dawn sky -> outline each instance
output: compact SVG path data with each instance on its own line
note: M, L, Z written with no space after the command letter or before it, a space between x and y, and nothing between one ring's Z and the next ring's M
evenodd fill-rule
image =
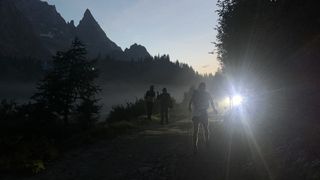
M216 4L216 0L122 0L46 0L51 4L55 5L59 13L64 17L66 21L75 20L76 26L82 17L85 9L89 9L95 18L106 33L108 37L124 49L135 43L145 46L151 55L164 54L169 54L172 61L178 60L192 65L195 69L201 73L214 73L218 67L218 63L215 55L209 54L215 47L211 42L215 41L216 32L214 29L217 23Z

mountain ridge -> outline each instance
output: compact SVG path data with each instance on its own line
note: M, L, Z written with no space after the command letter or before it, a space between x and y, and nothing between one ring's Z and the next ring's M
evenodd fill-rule
M2 56L25 57L29 57L34 55L40 58L44 57L49 53L46 49L42 47L43 45L40 39L36 34L29 20L22 14L11 0L2 0L0 3L0 15L2 19L0 22L0 55ZM13 28L16 31L12 31Z
M32 56L43 59L44 58L48 59L58 51L67 49L75 37L77 37L87 46L88 52L88 56L92 58L109 56L117 60L138 60L150 55L145 47L137 48L137 52L131 49L130 51L123 51L116 43L109 39L107 35L96 20L89 9L86 9L81 20L77 26L75 26L74 21L67 22L56 9L55 5L51 5L47 2L39 0L2 0L1 2L3 7L11 5L16 8L14 14L20 14L20 19L24 19L24 26L20 26L17 28L12 25L9 30L5 27L2 21L3 26L0 26L0 32L3 32L3 37L10 37L15 38L9 34L23 34L30 39L26 42L24 38L13 41L9 38L1 38L0 43L0 54L25 57L28 56ZM5 20L5 22L9 22L14 24L17 20L14 15L9 15L4 8L0 8L0 12ZM21 48L15 47L17 46L21 46ZM35 48L30 48L31 46Z

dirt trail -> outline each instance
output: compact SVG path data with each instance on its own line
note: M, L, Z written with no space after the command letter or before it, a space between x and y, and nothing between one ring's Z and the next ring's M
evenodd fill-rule
M82 149L68 153L59 161L49 166L47 171L36 176L26 179L35 180L56 180L73 179L77 180L120 179L135 179L139 180L148 179L182 179L184 180L193 179L262 179L255 174L246 170L247 162L238 158L239 154L235 156L227 156L228 148L228 144L223 129L219 123L215 122L211 122L210 126L211 132L211 145L209 149L205 147L203 142L200 137L198 154L193 155L192 150L191 138L192 134L192 125L190 120L180 120L165 126L157 125L150 129L146 130L134 135L130 135L117 138L111 141L105 141L97 143L85 149Z

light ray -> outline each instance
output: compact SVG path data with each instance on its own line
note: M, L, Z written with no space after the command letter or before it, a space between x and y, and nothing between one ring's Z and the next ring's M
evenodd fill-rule
M240 113L240 117L241 123L242 123L246 134L255 149L253 149L257 152L260 159L268 175L268 179L272 180L274 179L271 171L267 162L264 157L261 149L260 146L257 141L250 125L249 120L248 114L246 110L243 108L241 108Z

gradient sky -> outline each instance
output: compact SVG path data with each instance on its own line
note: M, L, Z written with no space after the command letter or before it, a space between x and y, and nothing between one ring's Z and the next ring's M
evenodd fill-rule
M169 54L172 61L178 60L181 62L185 62L194 67L194 69L201 73L214 73L218 67L218 63L215 55L209 54L215 47L211 42L215 41L216 32L214 29L217 23L216 4L217 0L46 0L51 4L55 5L59 13L64 17L66 21L75 20L76 26L82 17L85 9L89 9L95 18L106 33L108 37L124 49L135 43L145 46L151 55L164 54Z

